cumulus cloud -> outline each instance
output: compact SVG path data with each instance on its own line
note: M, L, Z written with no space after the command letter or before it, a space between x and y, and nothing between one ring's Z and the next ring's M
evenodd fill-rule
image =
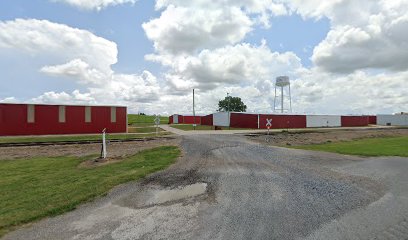
M32 101L42 103L103 103L107 104L137 102L150 102L158 100L160 85L155 76L148 71L144 71L140 74L127 74L115 73L110 67L117 62L117 47L115 43L95 35L89 31L73 28L66 25L54 23L44 20L27 19L29 20L17 19L13 21L0 22L0 47L24 52L33 56L46 56L50 63L38 70L44 74L55 77L63 77L78 82L85 91L76 90L71 93L50 91L32 99ZM59 65L54 62L61 62Z
M315 65L326 71L340 73L352 73L353 71L365 69L384 69L394 71L404 71L408 69L408 32L404 30L408 28L408 2L403 0L391 1L382 0L378 1L362 0L364 1L341 0L321 2L317 0L304 1L296 0L288 0L287 2L291 9L305 17L319 18L326 17L331 20L331 29L326 38L319 45L315 47L312 58Z
M137 1L135 0L52 0L50 1L56 2L60 2L68 4L84 10L95 10L99 11L105 8L110 6L114 6L129 3L133 4Z
M39 96L32 99L32 102L37 103L48 103L53 104L51 103L66 104L89 104L93 103L94 104L98 102L92 97L90 93L82 93L78 90L74 90L71 94L64 92L60 92L58 93L53 91L49 92L47 92Z
M19 19L0 23L0 48L7 48L26 53L32 56L45 55L51 60L38 71L51 76L73 79L80 87L76 91L47 92L32 100L47 103L82 103L127 105L132 112L172 114L177 113L188 114L192 112L192 88L196 88L196 109L198 114L205 114L215 111L218 101L226 96L227 92L242 98L251 112L271 112L273 108L273 88L276 75L289 75L292 81L293 108L298 113L362 113L397 112L408 103L408 97L405 91L408 77L407 28L406 1L335 0L331 1L269 0L236 0L210 1L156 0L156 9L161 12L160 16L144 23L142 27L154 46L154 52L145 56L146 60L161 64L165 72L153 73L145 71L135 74L124 74L113 71L111 66L117 62L117 48L115 43L87 31L43 20ZM298 13L305 18L328 18L332 26L325 39L314 48L312 59L315 66L306 69L294 52L276 52L269 48L264 40L260 45L245 43L245 38L259 27L269 27L274 16ZM84 9L100 9L113 4L93 3L102 7L80 7ZM120 4L126 1L103 1Z
M293 75L295 71L302 67L300 60L294 53L290 52L282 53L272 52L264 43L259 46L255 46L244 43L231 46L229 45L225 47L212 50L204 50L196 56L181 56L177 57L166 55L148 55L147 59L158 62L173 69L165 76L171 86L178 90L188 90L194 87L200 88L202 90L211 90L222 85L241 85L241 86L253 84L260 80L271 80L278 74Z
M162 10L160 17L142 24L148 38L153 41L156 51L163 53L178 54L188 53L189 54L206 49L211 49L221 47L227 44L236 44L243 40L248 33L252 31L254 26L259 24L269 27L270 23L270 17L288 14L286 7L282 4L271 0L262 1L250 0L240 0L210 1L200 0L194 1L172 0L158 0L156 3L156 10Z
M111 74L107 74L100 71L96 69L91 67L88 63L85 62L80 59L75 59L65 64L50 66L45 66L40 69L41 72L52 76L59 77L61 76L74 78L79 80L80 82L84 84L102 85L110 80Z
M168 52L173 54L184 53L191 53L199 49L225 45L239 42L251 29L252 21L238 8L216 9L212 10L204 9L197 9L182 7L177 7L170 5L162 13L160 17L143 24L144 29L148 38L154 42L155 49L160 52Z
M110 73L110 65L117 63L117 56L118 52L116 43L95 35L89 31L70 27L66 25L52 22L47 20L27 19L17 19L10 21L0 21L0 48L6 48L13 49L35 56L46 56L54 61L58 60L62 62L69 62L75 59L79 59L89 65L89 67L105 73ZM74 61L69 64L78 64L78 61Z

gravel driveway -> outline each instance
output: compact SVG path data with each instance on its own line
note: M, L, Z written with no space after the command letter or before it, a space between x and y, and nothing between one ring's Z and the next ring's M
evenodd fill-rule
M408 173L408 158L363 158L326 153L271 147L248 141L245 137L229 135L196 135L184 136L181 145L183 149L183 157L174 165L165 171L152 175L141 182L125 184L114 189L108 196L82 206L76 210L54 218L49 218L6 235L4 239L373 239L408 239Z

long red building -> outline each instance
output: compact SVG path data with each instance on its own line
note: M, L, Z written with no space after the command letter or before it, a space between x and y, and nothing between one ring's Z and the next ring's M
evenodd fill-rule
M272 124L268 127L272 129L277 129L325 127L352 127L367 126L376 122L375 116L365 116L361 115L357 116L349 115L344 116L338 115L302 115L280 114L265 114L228 112L219 112L200 117L202 120L196 119L195 123L202 125L224 127L256 129L266 129L268 121ZM188 116L174 115L170 117L169 124L191 124L193 121L184 121ZM189 119L193 119L191 116Z
M63 105L27 104L6 104L2 103L0 106L0 136L31 135L66 134L80 134L101 133L104 128L110 133L127 133L127 108L122 106L85 106Z

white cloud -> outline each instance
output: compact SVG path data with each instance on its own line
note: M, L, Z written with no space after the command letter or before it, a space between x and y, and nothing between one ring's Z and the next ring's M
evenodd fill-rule
M55 104L96 104L100 103L90 94L92 93L82 93L78 90L74 90L71 94L64 92L55 92L53 91L47 92L37 97L33 98L30 102L38 103Z
M34 56L45 56L52 61L69 62L78 59L88 64L90 68L95 69L101 72L109 74L111 70L109 67L117 62L117 45L113 42L95 35L89 31L70 27L66 25L51 22L46 20L28 19L17 19L10 21L0 21L0 48L7 48L22 52Z
M8 98L0 99L0 103L15 103L19 101L14 97L6 97Z
M166 76L170 86L179 91L190 90L193 86L202 90L211 90L222 85L250 85L260 80L270 80L275 78L277 74L293 75L296 70L302 67L299 59L295 54L290 52L282 53L272 52L264 43L260 46L253 46L249 44L238 44L234 46L227 46L222 48L211 50L204 50L196 56L182 56L176 57L169 55L159 56L161 55L148 55L147 59L158 62L172 69Z
M80 59L75 59L67 63L60 65L49 66L45 66L40 69L41 72L52 76L59 77L61 76L74 78L79 80L84 84L100 85L104 84L110 80L111 76L110 74L103 73L96 69L91 67L88 63L85 62Z
M408 69L408 28L408 2L404 0L389 1L383 0L378 1L364 0L360 1L346 0L325 1L323 2L316 0L303 1L297 0L286 0L291 9L305 17L319 18L326 17L331 20L331 29L326 38L319 45L315 47L312 58L314 64L325 71L341 73L352 73L353 71L365 69L382 69L394 71L404 71Z
M197 9L182 7L177 7L170 5L162 12L161 17L142 24L148 38L154 42L155 49L160 52L176 54L183 53L191 53L197 50L205 48L211 48L228 44L233 44L242 40L251 29L252 22L247 15L238 8L234 7L223 9Z
M99 11L110 6L114 6L129 3L133 4L137 1L135 0L52 0L50 1L57 2L62 2L79 8L85 10L95 10Z

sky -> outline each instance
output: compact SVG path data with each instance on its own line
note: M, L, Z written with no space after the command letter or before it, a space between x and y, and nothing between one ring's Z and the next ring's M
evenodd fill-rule
M315 0L193 0L1 0L0 5L0 102L19 103L126 105L130 113L163 114L192 114L192 88L196 89L196 114L208 114L216 111L218 102L228 94L241 98L247 106L247 112L271 113L274 109L274 84L277 76L290 76L293 113L324 114L372 114L408 111L408 0L335 0L331 1Z

